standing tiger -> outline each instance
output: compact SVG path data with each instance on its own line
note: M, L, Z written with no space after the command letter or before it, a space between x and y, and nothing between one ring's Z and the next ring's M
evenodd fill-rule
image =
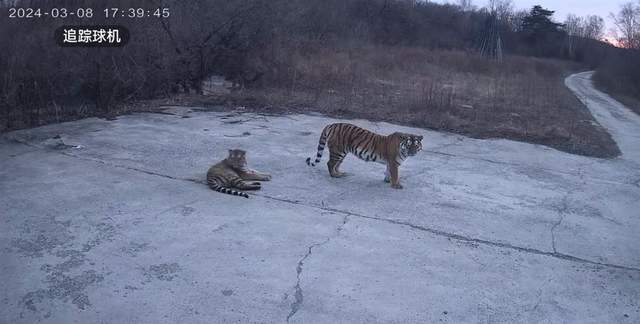
M230 189L232 187L242 190L257 190L261 189L261 183L257 181L267 181L271 180L271 175L265 173L261 173L255 170L248 168L246 157L246 151L238 149L228 150L229 154L227 158L210 167L207 173L207 183L210 188L219 192L249 198L248 194L244 192ZM245 181L257 180L254 182L247 182Z
M345 175L338 168L348 153L352 153L362 160L387 164L384 181L389 182L394 189L402 189L399 179L398 168L407 157L416 155L422 148L422 142L423 136L397 132L386 136L377 134L357 126L346 123L335 123L325 127L320 137L315 161L308 157L306 161L308 165L315 166L321 159L324 148L327 143L330 155L330 159L327 164L329 172L332 177L341 177Z

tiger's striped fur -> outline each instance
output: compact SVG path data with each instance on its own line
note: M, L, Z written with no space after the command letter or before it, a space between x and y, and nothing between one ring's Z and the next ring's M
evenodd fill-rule
M219 192L249 198L248 194L242 191L235 190L230 188L236 188L242 190L257 190L261 189L261 183L257 181L270 181L272 177L268 174L259 172L248 168L246 158L246 152L243 150L235 149L229 150L229 154L227 158L210 167L207 173L207 183L210 188ZM245 182L250 180L258 180L253 182Z
M306 159L307 165L314 166L320 162L325 146L328 145L330 159L327 164L331 177L341 177L345 175L338 168L348 153L352 154L365 161L371 161L386 164L385 181L390 182L392 187L398 189L402 188L399 179L398 168L407 157L417 154L422 148L422 142L423 136L397 132L386 136L377 134L360 127L346 123L337 123L326 126L323 130L319 140L315 161L311 157Z

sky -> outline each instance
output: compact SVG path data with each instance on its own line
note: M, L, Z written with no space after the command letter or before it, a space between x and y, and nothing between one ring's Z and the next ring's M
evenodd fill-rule
M606 24L605 33L609 35L610 29L614 27L612 20L609 17L609 13L618 13L621 4L635 0L547 0L512 0L516 9L528 9L538 4L547 9L555 11L554 17L556 21L563 22L568 14L572 13L579 16L594 15L598 15L605 19ZM489 2L486 0L472 0L474 5L480 7L484 6ZM445 2L454 3L457 1L451 0L435 1L436 2L447 3Z

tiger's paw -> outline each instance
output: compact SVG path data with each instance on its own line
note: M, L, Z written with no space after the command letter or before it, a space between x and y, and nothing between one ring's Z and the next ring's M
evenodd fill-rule
M391 187L395 189L403 189L403 186L402 185L398 183L399 184L392 184Z
M334 177L340 178L348 176L349 174L345 172L337 172L334 176Z

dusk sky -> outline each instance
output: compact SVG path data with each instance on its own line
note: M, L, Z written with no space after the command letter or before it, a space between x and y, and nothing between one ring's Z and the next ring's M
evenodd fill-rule
M620 5L631 0L564 0L560 1L546 0L513 0L516 9L528 9L537 4L541 5L546 8L555 11L555 20L561 22L565 20L567 14L572 13L579 16L594 15L598 15L605 19L606 23L605 31L607 35L613 26L612 20L608 17L610 13L619 11ZM479 7L485 6L488 2L487 0L473 0L473 4ZM433 1L443 3L447 2L454 3L457 1L445 1Z

